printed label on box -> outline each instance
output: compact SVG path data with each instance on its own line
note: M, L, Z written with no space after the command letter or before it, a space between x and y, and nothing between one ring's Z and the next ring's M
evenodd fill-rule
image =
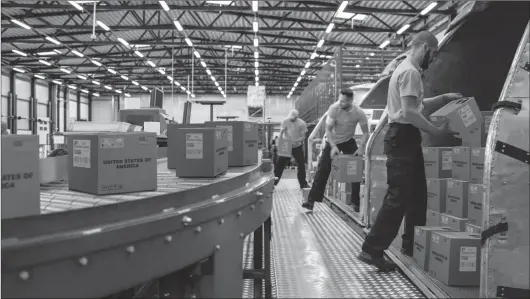
M476 270L477 248L475 247L468 247L462 246L460 252L460 256L459 271L462 272L475 272Z
M186 134L186 159L203 159L203 134L199 133L196 133L192 134Z
M468 225L465 227L467 228L467 232L470 233L474 233L474 231L473 227L472 227Z
M453 148L453 153L458 154L460 154L460 148L456 147Z
M432 234L432 242L437 243L438 245L439 241L439 236L435 234Z
M477 120L469 104L466 104L466 105L459 109L458 111L461 118L466 128L473 124Z
M424 155L427 154L428 154L428 149L424 148L422 150Z
M478 192L478 187L475 185L471 185L470 188L470 192L474 194Z
M91 168L90 149L90 140L74 140L73 143L73 167L90 168Z
M108 149L123 148L124 146L124 138L102 138L101 141L100 148L104 149Z
M441 216L441 218L440 218L442 223L447 224L449 224L449 217L447 216Z
M247 123L245 123L244 126L244 130L246 131L250 131L251 129L251 124Z
M453 188L454 186L454 182L452 181L447 181L447 187L449 188Z
M228 151L233 151L233 126L219 126L217 127L227 129L227 133L228 147Z
M479 149L472 149L472 155L475 156L480 156L480 154L481 150Z
M451 170L452 168L452 152L448 151L443 151L442 154L442 170Z
M357 161L349 161L348 160L347 167L346 171L347 175L355 175L357 172Z

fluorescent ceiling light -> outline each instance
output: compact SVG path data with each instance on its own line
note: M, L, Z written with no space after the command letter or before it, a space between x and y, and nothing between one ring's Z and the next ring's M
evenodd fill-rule
M257 59L259 58L259 52L255 51L257 52L254 52L254 58Z
M258 76L259 74L259 70L256 69L255 71L255 75Z
M397 32L398 35L400 35L406 31L406 30L410 28L410 24L406 24L400 28Z
M115 91L116 93L120 94L123 92L120 90L116 89Z
M112 90L113 89L109 86L105 85L104 88L108 90Z
M69 3L77 9L81 11L83 11L83 7L80 5L75 1L69 1Z
M136 48L147 48L151 47L151 45L143 44L134 44L133 46Z
M52 66L50 65L52 64L47 61L43 60L39 60L39 62L45 65L50 66Z
M325 33L328 34L332 31L334 27L334 23L330 23L327 28L326 27Z
M191 95L191 92L188 90L185 92L189 95Z
M226 98L226 96L223 92L223 97Z
M369 60L369 57L364 58L367 60Z
M65 73L69 74L72 72L69 70L64 68L60 68L60 72L61 71Z
M169 11L170 9L168 5L165 1L159 1L159 3L165 11Z
M118 73L114 70L109 68L108 70L107 68L108 72L109 72L113 74L114 74Z
M56 49L52 51L55 52L57 54L61 54L63 53L59 50Z
M200 54L196 51L194 51L194 54L196 58L200 59Z
M217 87L219 87L219 83L218 82L214 82Z
M374 56L376 54L372 52L371 54L370 52L370 56Z
M259 28L259 25L257 21L254 21L253 24L253 30L254 32L258 32Z
M80 75L76 76L80 79L85 80L87 80L87 77L82 75Z
M206 71L208 75L211 75L211 72L208 68Z
M353 18L353 20L362 21L368 16L365 14L356 14Z
M36 74L33 76L39 79L45 80L46 78L45 77L41 75Z
M84 57L84 55L80 52L76 50L72 50L72 53L79 57Z
M21 73L25 73L26 71L25 70L14 67L13 66L13 70Z
M46 39L47 40L57 45L58 45L62 44L57 40L51 37L47 36Z
M192 41L188 38L186 36L185 41L186 42L188 46L192 47L193 45Z
M222 89L222 88L218 86L218 90L221 91Z
M76 86L72 85L68 85L69 88L72 89L76 90L78 88Z
M96 92L92 94L94 95L92 96L99 97L100 97L100 94Z
M390 44L390 41L388 40L385 41L378 47L382 49L384 48Z
M297 87L298 86L298 82L295 82L294 85L294 87Z
M181 87L180 85L181 90L185 91L187 89L185 87L181 85Z
M162 73L160 74L165 75L166 73L164 72L166 71L160 68L158 69L157 69L159 73Z
M359 68L361 66L358 64L354 67Z
M303 71L302 69L301 76L304 76L306 72L305 68Z
M98 20L96 23L102 28L106 31L110 31L110 28L102 22Z
M47 51L45 52L38 52L37 54L41 56L57 55L58 54L54 51Z
M136 81L132 81L133 84L137 86L140 84Z
M205 68L206 68L206 65L204 61L201 61L201 65Z
M237 49L241 49L242 47L243 46L235 45L226 45L223 47L228 48Z
M319 41L317 45L317 48L323 47L321 46L324 44L324 40L323 39Z
M259 5L258 1L252 1L252 8L253 12L258 12L258 9Z
M88 94L89 92L89 91L85 89L81 89L81 92Z
M93 80L92 83L96 85L100 85L101 83L97 81Z
M290 93L287 97L288 100L291 96Z
M147 64L148 64L152 67L156 67L156 66L153 62L149 60L148 62L147 60Z
M257 37L254 39L254 47L258 47L259 45L259 41Z
M433 8L434 8L439 4L436 2L432 2L434 3L431 3L420 12L420 15L425 15L430 12Z
M343 1L339 7L335 15L335 17L340 18L349 19L351 18L356 14L352 13L348 13L344 12L344 10L347 6L348 5L348 1Z
M144 86L142 86L140 87L144 90L148 90L148 88Z
M140 52L136 50L134 53L138 56L142 58L145 56Z
M102 65L99 61L93 60L90 61L95 65L99 67L103 66Z
M213 76L211 76L211 80L215 82L216 82L216 78Z
M181 25L179 21L175 20L174 19L174 24L177 29L177 30L182 31L183 31L183 27Z
M169 76L167 76L167 78L169 81L173 81L174 80L173 77Z
M234 1L206 1L206 2L212 4L225 5L229 5Z
M126 96L124 97L131 97L131 95L127 93L123 94Z
M130 45L127 41L120 37L118 37L117 40L125 46L128 47L130 47Z
M259 66L259 62L257 61L255 61L255 68L258 68Z
M195 94L191 94L191 97L194 98L195 98Z
M25 57L29 54L27 54L21 51L14 49L13 48L12 52Z
M301 81L301 77L298 77L297 80L297 82Z
M307 68L305 69L309 68L310 64L309 60L307 63L306 63L304 68Z
M174 81L174 83L176 86L180 86L180 83L178 81Z
M314 51L311 55L310 59L313 59L317 57L318 55L319 54L315 52Z
M62 82L55 80L52 81L52 82L59 85L62 85Z
M258 82L259 81L259 77L255 77L255 81Z
M255 82L255 86L259 86L259 82Z
M127 76L123 75L120 77L125 80L129 80L129 78Z
M30 26L22 22L15 19L11 19L11 23L12 22L26 29L30 30L31 28Z

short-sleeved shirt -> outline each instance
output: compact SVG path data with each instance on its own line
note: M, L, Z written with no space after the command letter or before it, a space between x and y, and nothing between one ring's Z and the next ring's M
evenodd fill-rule
M298 118L294 121L289 120L291 119L285 119L282 123L281 128L286 130L287 135L290 141L291 139L292 143L292 147L297 147L301 145L302 145L302 141L297 141L303 139L301 138L306 136L305 135L307 131L307 126L305 122L299 118Z
M355 134L355 130L358 124L362 125L367 124L367 117L364 111L360 107L353 103L349 110L345 110L340 107L340 104L337 102L330 106L327 113L328 119L330 118L334 120L334 128L331 136L326 137L331 139L335 144L339 144L347 141L353 138Z
M416 98L416 106L419 112L423 109L422 103L424 94L423 85L419 66L408 57L397 66L390 79L389 84L387 102L387 108L389 123L397 123L408 124L408 122L404 120L401 102L401 97L408 96L412 96Z

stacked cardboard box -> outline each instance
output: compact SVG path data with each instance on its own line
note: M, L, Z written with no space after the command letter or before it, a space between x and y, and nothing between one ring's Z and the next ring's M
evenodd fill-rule
M340 183L346 183L361 182L363 178L364 162L363 157L359 156L347 155L339 155L334 157L332 163L331 176Z
M206 126L210 126L223 128L227 130L228 150L228 167L236 167L252 165L258 163L258 123L239 121L224 121L220 122L216 121L214 122L205 122Z

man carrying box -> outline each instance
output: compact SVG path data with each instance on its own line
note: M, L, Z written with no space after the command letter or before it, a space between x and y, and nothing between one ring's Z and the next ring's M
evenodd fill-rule
M286 119L281 123L280 139L277 144L283 141L281 139L287 139L291 144L291 153L295 160L297 165L297 176L301 189L309 187L306 179L305 162L303 144L307 130L307 126L305 122L297 117L299 114L297 110L292 110ZM277 185L283 173L285 167L290 161L291 157L283 156L279 154L279 156L275 166L274 172L276 179L274 184Z
M309 193L307 202L303 203L302 207L312 210L315 202L322 202L327 182L331 171L332 159L341 151L345 154L364 154L365 144L368 139L369 133L366 115L363 110L353 103L353 93L349 88L341 90L338 102L331 105L327 113L326 124L326 142L319 160L312 187ZM355 211L359 212L360 196L360 183L352 183L352 201ZM359 149L354 138L355 130L358 123L361 127L363 135Z
M423 155L421 145L422 139L420 130L435 136L445 136L455 134L448 129L447 124L437 128L422 115L423 109L431 111L463 96L459 94L447 94L423 100L423 87L421 75L421 69L427 69L438 46L438 41L432 33L424 31L414 36L409 54L396 68L391 77L388 91L387 104L389 128L384 138L384 152L387 157L387 180L388 188L382 205L371 229L365 240L358 258L365 263L375 266L380 270L392 270L396 268L395 264L386 260L383 255L384 250L388 249L398 232L404 216L405 225L401 252L412 257L415 226L425 226L426 222L427 202L427 189Z

